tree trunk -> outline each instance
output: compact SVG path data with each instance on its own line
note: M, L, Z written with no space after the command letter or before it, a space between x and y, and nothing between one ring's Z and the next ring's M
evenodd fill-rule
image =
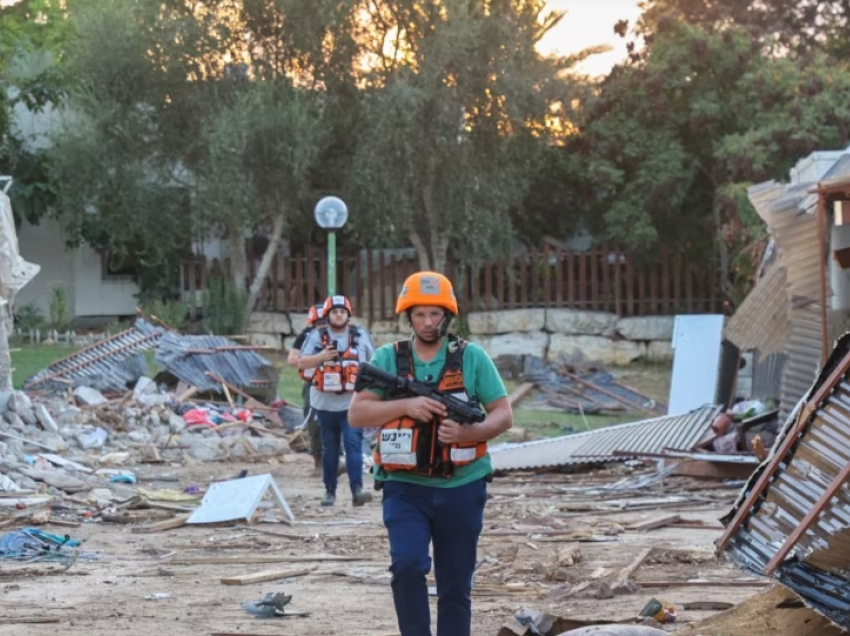
M281 242L285 221L285 215L283 211L274 218L269 242L253 280L250 285L242 324L247 326L252 312L267 274L270 268L275 255Z
M445 271L449 241L448 235L440 230L440 222L439 215L433 200L433 189L431 185L427 185L423 187L422 194L423 205L425 210L428 226L430 249L428 253L428 260L433 270L442 273Z
M410 229L408 235L409 239L416 251L419 263L419 267L420 271L427 271L431 270L431 263L429 254L424 242L416 229Z
M712 203L712 216L715 227L715 237L719 262L719 270L718 274L720 289L733 303L737 304L737 300L731 274L731 259L728 246L723 233L723 221L716 187L713 192Z
M242 225L234 215L230 220L228 227L228 238L231 280L234 284L236 289L241 292L245 289L248 276L247 256L245 252L245 244Z
M12 370L10 352L8 337L9 335L7 321L7 317L12 304L7 302L0 306L0 391L10 391L13 389L12 378Z

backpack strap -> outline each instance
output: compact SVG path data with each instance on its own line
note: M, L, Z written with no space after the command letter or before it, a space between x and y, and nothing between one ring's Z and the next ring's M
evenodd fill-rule
M409 340L400 340L395 343L395 347L397 374L402 377L413 377L414 373L411 344Z
M449 344L447 348L446 361L437 380L437 384L440 384L447 372L462 372L463 366L463 356L466 344L466 341L453 334L448 334Z

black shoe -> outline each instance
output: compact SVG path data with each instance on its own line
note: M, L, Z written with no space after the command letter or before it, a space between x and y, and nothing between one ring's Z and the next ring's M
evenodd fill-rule
M321 502L321 506L328 507L335 505L335 494L331 492L326 492L323 497Z

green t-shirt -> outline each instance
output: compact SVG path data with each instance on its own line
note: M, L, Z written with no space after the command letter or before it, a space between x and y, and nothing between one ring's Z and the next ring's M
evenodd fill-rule
M463 376L467 394L476 397L483 406L508 395L504 384L493 362L484 350L477 344L467 342L463 355ZM386 472L377 466L373 469L373 477L379 481L393 480L435 487L458 487L485 477L493 472L489 454L467 465L456 467L454 475L448 478L432 476L413 475L405 471ZM437 379L446 361L447 341L445 338L443 346L436 356L429 362L422 361L413 349L414 374L417 381L426 381L427 376ZM397 373L395 349L393 344L388 344L377 349L370 363L390 373ZM379 389L370 389L385 400L387 392Z

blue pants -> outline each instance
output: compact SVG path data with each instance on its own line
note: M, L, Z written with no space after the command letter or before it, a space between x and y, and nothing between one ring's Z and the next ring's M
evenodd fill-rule
M352 493L363 487L363 465L362 444L363 434L361 429L351 427L347 419L348 411L332 411L316 410L322 438L322 450L323 480L327 491L335 494L337 489L340 446L341 440L344 445L346 468Z
M471 636L471 590L477 555L477 544L483 525L483 513L486 500L486 482L482 479L457 488L438 488L393 481L385 482L383 490L383 519L389 533L393 597L401 636L431 636L429 602L426 575L430 570L429 544L433 541L434 567L437 591L437 636Z

